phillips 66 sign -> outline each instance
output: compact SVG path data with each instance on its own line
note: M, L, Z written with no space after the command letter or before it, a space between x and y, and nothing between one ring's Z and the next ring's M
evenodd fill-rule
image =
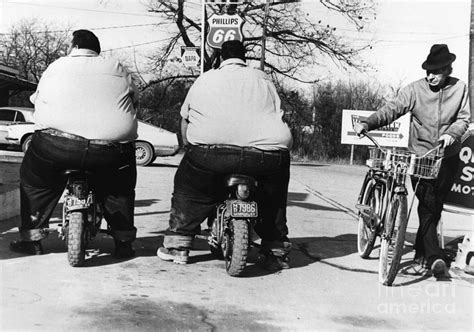
M214 14L208 18L209 32L206 40L208 45L214 48L220 49L222 45L225 41L232 40L236 40L243 41L242 26L244 21L238 14L230 15L225 14L223 15L218 15Z

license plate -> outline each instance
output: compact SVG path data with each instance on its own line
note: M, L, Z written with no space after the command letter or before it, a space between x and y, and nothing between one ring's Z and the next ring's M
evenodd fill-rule
M257 206L256 202L232 202L231 206L231 210L230 213L232 217L257 217L258 215Z
M67 199L66 202L66 208L68 211L76 209L87 208L89 205L87 199L79 199L75 198L77 199Z

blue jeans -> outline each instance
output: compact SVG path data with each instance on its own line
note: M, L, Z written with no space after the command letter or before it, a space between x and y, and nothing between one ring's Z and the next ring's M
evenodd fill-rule
M443 257L443 253L440 247L437 232L437 228L443 208L445 200L454 182L457 169L459 165L459 157L456 155L444 159L442 163L437 179L421 179L416 190L416 196L418 200L418 206L419 226L416 237L415 246L415 259L423 259L429 268L435 260ZM412 184L414 189L418 179L412 177Z
M134 225L134 209L136 174L135 151L133 143L114 143L107 145L91 144L87 139L76 139L54 136L41 131L35 131L30 146L26 152L20 170L20 184L21 218L20 235L25 241L39 240L48 234L40 230L48 226L49 220L65 188L68 177L62 173L67 169L80 169L90 172L89 183L94 190L98 199L104 203L104 216L111 228L112 236L119 241L134 241L136 234L136 229Z
M255 226L255 230L262 239L262 245L266 243L272 246L288 241L288 232L286 214L288 188L290 173L290 160L289 151L265 151L252 148L232 146L195 146L191 145L186 148L185 154L177 170L174 180L174 189L171 202L171 211L168 229L164 241L164 246L168 248L187 249L191 247L193 237L200 231L200 224L213 213L217 205L225 199L224 177L233 173L251 176L257 180L258 184L256 195L261 219Z

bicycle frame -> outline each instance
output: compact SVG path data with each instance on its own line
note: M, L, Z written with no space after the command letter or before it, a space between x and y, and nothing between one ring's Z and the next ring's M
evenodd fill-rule
M377 225L379 228L386 216L387 208L390 200L395 193L407 195L407 190L405 182L405 178L396 177L393 172L377 170L370 168L366 174L358 199L358 210L366 217L372 219L376 218L378 222ZM364 206L359 205L362 201L365 190L369 182L373 182L373 186L379 186L382 190L382 194L379 198L382 205L379 214Z

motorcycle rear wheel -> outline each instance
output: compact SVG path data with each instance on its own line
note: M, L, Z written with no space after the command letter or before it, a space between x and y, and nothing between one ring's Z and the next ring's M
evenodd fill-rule
M79 267L84 265L85 259L85 249L86 245L85 241L84 218L86 215L82 212L72 212L69 216L67 240L68 253L67 255L70 266L75 267Z
M224 235L224 256L227 273L231 276L240 276L245 268L249 248L248 229L248 222L244 219L232 219L230 222L230 231Z

